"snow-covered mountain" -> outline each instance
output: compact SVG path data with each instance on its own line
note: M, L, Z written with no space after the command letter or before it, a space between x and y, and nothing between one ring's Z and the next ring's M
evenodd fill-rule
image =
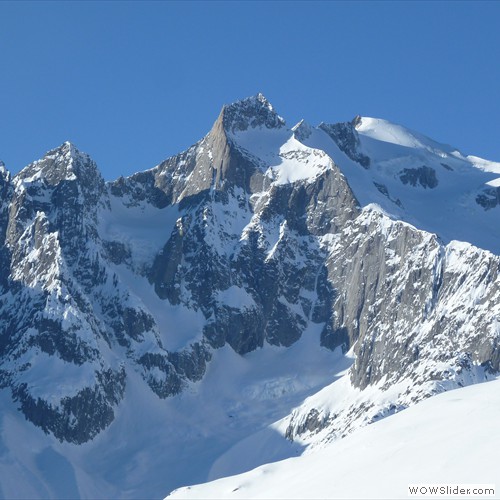
M223 107L211 131L191 148L151 169L106 184L92 159L67 142L13 176L0 165L0 377L2 397L0 497L160 497L180 486L236 473L325 444L442 391L494 378L499 371L500 303L499 289L500 233L495 223L500 210L500 164L469 156L388 121L357 117L350 123L309 125L303 121L290 129L262 94ZM64 481L57 470L67 470Z

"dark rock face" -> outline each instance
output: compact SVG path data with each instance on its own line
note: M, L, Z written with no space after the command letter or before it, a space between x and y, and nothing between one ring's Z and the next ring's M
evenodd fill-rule
M355 127L356 123L357 123L355 118L352 122L332 124L320 124L319 128L328 134L335 142L341 151L345 153L350 159L358 163L366 169L370 167L370 158L359 151L360 142Z
M285 433L286 438L292 441L296 435L301 435L307 432L312 433L323 429L328 422L328 419L321 415L317 409L313 408L310 411L302 422L296 427L290 425L287 429Z
M311 136L312 132L312 127L303 120L301 120L296 126L292 128L294 135L295 138L300 141L303 142L309 138Z
M59 407L55 408L44 399L35 397L31 395L25 384L18 385L12 390L14 401L20 402L20 409L28 419L47 433L52 433L61 441L66 441L79 444L93 438L113 421L114 415L112 405L116 405L122 399L125 386L125 371L119 372L108 371L99 373L94 387L86 387L73 396L66 396L61 399Z
M9 172L5 168L4 164L0 161L0 290L4 290L7 285L7 281L9 261L8 251L5 245L6 236L9 218L9 211L13 189Z
M375 187L377 188L380 193L381 193L389 199L399 207L402 208L404 207L399 199L393 199L390 195L387 186L384 184L374 182Z
M476 203L483 207L486 211L494 208L500 204L500 188L496 187L497 188L493 187L484 189L481 194L477 195L476 199Z
M418 184L424 188L428 188L432 189L438 186L438 181L435 170L425 165L419 168L403 169L399 174L400 181L404 184L409 184L414 187Z
M190 346L190 349L177 352L152 353L148 352L140 357L137 362L143 369L143 377L150 387L160 398L164 398L175 395L182 391L186 385L186 381L196 382L202 378L205 373L207 363L211 358L211 354L209 346L204 343L195 343ZM158 378L157 371L161 372L162 376Z

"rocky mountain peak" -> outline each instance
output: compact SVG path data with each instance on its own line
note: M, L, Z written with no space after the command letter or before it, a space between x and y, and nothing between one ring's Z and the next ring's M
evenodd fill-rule
M264 127L269 128L280 128L285 126L285 120L277 114L271 104L262 93L258 94L224 106L221 113L224 128L227 132L234 133L252 128Z
M34 162L23 169L16 177L26 182L32 182L42 178L50 185L57 185L64 181L73 181L77 180L85 185L92 186L105 183L95 163L87 154L80 151L70 142L66 141L60 146L47 152L43 158Z

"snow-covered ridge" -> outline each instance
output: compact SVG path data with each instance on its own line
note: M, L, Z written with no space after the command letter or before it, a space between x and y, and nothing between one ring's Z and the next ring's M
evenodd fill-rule
M427 149L432 152L451 152L455 150L451 146L439 143L419 133L402 126L383 119L367 117L361 117L357 122L355 128L360 135L376 140L410 148Z

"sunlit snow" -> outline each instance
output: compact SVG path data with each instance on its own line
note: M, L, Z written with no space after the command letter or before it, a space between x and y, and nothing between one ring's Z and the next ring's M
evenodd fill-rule
M407 485L418 483L481 484L500 485L497 451L500 446L500 434L497 430L497 423L500 412L500 380L495 380L438 395L400 413L366 427L345 438L302 456L259 467L247 473L176 491L167 498L203 499L216 498L350 499L369 498L376 499L407 498Z

